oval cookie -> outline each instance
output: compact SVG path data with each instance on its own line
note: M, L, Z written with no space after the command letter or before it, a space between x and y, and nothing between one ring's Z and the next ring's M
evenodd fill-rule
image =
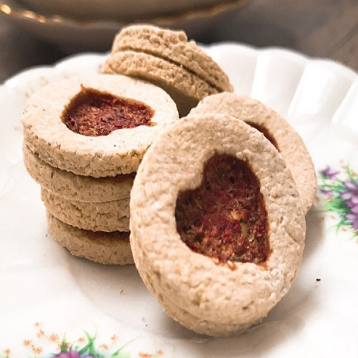
M135 51L139 51L159 57L185 68L214 87L218 88L218 92L225 91L232 91L233 89L226 74L214 60L208 55L193 41L189 41L184 31L175 31L150 25L139 24L133 25L123 28L114 40L112 48L112 54L117 52L129 50Z
M131 197L131 245L135 263L144 281L164 306L183 325L202 333L221 336L259 322L289 290L301 261L305 235L305 220L299 196L294 181L281 156L263 135L243 122L227 115L206 114L185 118L160 135L146 155L135 179ZM199 330L190 320L192 316L213 323ZM214 323L218 323L217 330L212 329ZM172 301L175 305L170 309Z
M177 120L178 115L175 103L162 89L147 83L123 76L92 75L85 78L73 78L49 84L35 93L28 101L23 112L22 119L26 143L33 152L38 154L39 158L54 167L72 172L79 175L97 177L104 177L130 173L136 171L144 154L154 140L163 129Z

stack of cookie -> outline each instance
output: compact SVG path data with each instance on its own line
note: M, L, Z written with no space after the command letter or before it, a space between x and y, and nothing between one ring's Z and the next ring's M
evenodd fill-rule
M132 25L122 30L117 36L114 41L111 54L104 65L102 72L108 74L120 74L143 79L164 89L172 98L177 105L181 117L187 115L191 109L197 105L199 101L207 96L226 91L232 93L233 89L226 74L214 60L198 47L194 41L188 41L186 34L181 31L174 31L147 25Z
M129 241L129 198L134 176L145 152L157 136L165 127L178 119L178 113L175 104L163 90L148 83L122 76L93 75L84 79L70 79L48 85L33 95L27 103L23 113L24 137L24 161L29 173L42 187L42 199L47 209L49 228L55 239L74 254L104 264L125 264L133 262Z

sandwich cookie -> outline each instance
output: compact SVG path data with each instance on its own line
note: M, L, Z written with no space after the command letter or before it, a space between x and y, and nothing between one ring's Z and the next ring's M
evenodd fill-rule
M209 95L225 91L233 91L232 87L227 76L215 61L198 47L194 41L189 42L184 32L164 29L148 25L133 25L122 30L116 37L112 48L112 52L102 69L103 73L116 74L123 74L144 79L164 89L176 102L180 116L186 115L202 99Z
M131 247L136 266L145 284L172 317L188 328L200 333L216 336L224 336L242 331L261 321L288 291L295 277L301 261L305 236L305 218L298 192L292 176L280 154L260 132L232 116L207 113L203 115L194 115L175 124L162 133L147 153L136 176L131 194L130 211Z
M39 156L31 151L26 144L23 146L24 162L27 170L34 180L45 189L68 200L87 202L105 202L125 199L129 199L130 193L135 175L134 173L125 175L118 175L114 177L98 178L76 175L71 172L65 171L51 166L39 158Z
M150 25L142 25L138 24L123 28L114 40L112 48L112 54L119 52L128 50L150 54L166 60L186 69L208 83L213 87L217 88L218 92L227 91L232 91L233 89L228 77L214 60L209 56L193 41L189 41L184 31L174 31Z
M175 122L179 118L174 101L163 90L151 84L123 76L92 75L85 78L73 78L50 84L37 91L28 101L24 109L22 117L26 145L43 161L52 166L78 175L96 177L113 177L119 174L128 174L136 171L146 151L161 131L167 126Z
M85 258L98 263L110 265L118 265L133 264L133 259L129 242L129 232L113 232L109 233L105 232L95 232L87 230L82 230L66 224L59 220L48 212L47 216L50 233L53 235L54 239L71 252L72 255Z
M276 148L281 154L291 172L296 184L302 203L304 212L307 213L314 201L317 189L317 183L314 165L302 139L288 123L288 122L277 113L262 103L256 100L246 96L240 96L233 93L222 93L205 98L198 106L191 111L189 116L194 115L210 113L218 113L231 115L245 122L263 133L266 137Z
M113 231L129 231L129 198L117 201L101 202L85 202L65 199L63 196L55 195L42 187L41 192L41 198L47 209L51 214L65 223L85 230L110 232Z

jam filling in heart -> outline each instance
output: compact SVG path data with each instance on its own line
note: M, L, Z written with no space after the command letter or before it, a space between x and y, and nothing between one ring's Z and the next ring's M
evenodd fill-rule
M71 130L76 133L87 136L105 136L116 130L126 128L134 128L143 125L152 126L156 124L151 121L154 115L154 110L146 104L135 100L114 96L108 93L104 93L93 89L82 87L82 90L74 97L66 108L62 116L63 123Z
M179 193L176 204L175 215L178 233L185 244L193 251L215 259L222 263L231 262L248 262L259 264L267 260L269 253L267 214L263 197L260 191L259 181L247 163L232 156L221 154L216 154L206 162L204 167L203 180L199 188Z

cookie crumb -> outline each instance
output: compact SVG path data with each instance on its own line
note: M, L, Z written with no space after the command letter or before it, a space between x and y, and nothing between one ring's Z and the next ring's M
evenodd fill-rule
M145 322L145 317L143 316L141 320L143 321L141 322Z
M124 292L124 290L122 288L119 293L119 294L123 294Z

